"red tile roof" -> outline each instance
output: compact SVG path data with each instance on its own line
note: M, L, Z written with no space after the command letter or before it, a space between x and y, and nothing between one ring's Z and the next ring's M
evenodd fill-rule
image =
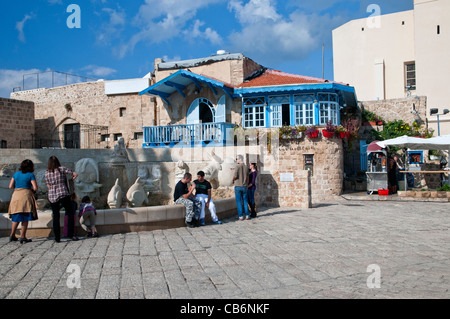
M332 82L323 79L305 76L285 73L277 70L273 70L267 69L263 74L243 83L238 86L240 88L258 87L271 86L277 86L301 84L315 84ZM336 83L335 81L331 83Z

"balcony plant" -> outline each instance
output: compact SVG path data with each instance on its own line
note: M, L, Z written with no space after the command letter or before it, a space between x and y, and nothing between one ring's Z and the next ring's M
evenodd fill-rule
M306 127L304 126L284 126L279 129L279 134L281 139L299 139L303 136L303 132L306 131Z
M347 136L347 139L349 134L347 130L344 126L340 125L336 127L336 135L342 139L346 138Z
M311 125L313 126L308 127L306 131L307 136L310 138L317 138L319 133L319 130L315 127L317 126Z
M337 126L332 124L332 121L328 121L326 127L322 132L323 136L327 138L333 138L336 132Z
M363 110L362 113L362 119L363 125L368 126L382 125L384 124L384 120L379 116L371 111Z

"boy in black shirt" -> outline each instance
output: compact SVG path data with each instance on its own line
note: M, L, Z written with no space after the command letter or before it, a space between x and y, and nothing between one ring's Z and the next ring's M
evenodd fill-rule
M201 205L200 223L203 227L205 224L205 207L209 208L209 209L213 223L221 224L218 218L216 213L216 209L213 201L211 197L211 192L212 188L211 183L204 179L205 174L202 170L197 173L197 179L194 183L196 187L196 199L201 201L202 207Z
M175 187L174 194L174 202L177 204L181 204L186 207L186 211L185 222L188 227L195 227L198 221L201 210L202 203L194 197L192 193L195 189L195 183L189 187L188 186L192 179L192 175L190 173L186 173L183 179L179 181Z

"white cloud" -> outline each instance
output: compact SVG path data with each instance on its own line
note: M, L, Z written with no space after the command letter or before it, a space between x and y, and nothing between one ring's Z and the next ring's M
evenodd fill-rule
M22 89L23 85L23 79L25 74L28 74L40 72L41 71L37 69L21 70L16 70L0 69L0 97L9 98L12 91L13 93L13 89L18 88Z
M104 8L103 7L102 12L108 14L108 22L102 25L97 36L97 41L98 41L104 44L109 45L112 39L115 39L120 37L123 30L126 24L126 13L122 8L118 7L118 9Z
M275 5L272 0L251 0L246 4L242 6L242 1L234 0L230 0L228 7L230 11L235 11L237 19L242 23L249 23L253 24L265 20L269 20L276 21L282 18L277 12Z
M133 51L136 45L140 43L154 44L169 40L175 37L185 34L187 23L196 17L198 10L206 7L212 4L223 2L223 0L198 0L194 1L178 0L167 0L163 1L157 0L145 0L145 2L140 8L138 13L133 20L133 25L140 30L132 36L129 41L121 46L116 53L122 58L128 53ZM210 28L206 28L202 33L209 41L218 42L220 37L217 32ZM198 28L196 32L201 32Z
M284 17L277 13L274 2L267 0L250 0L246 5L236 4L236 1L232 0L229 5L229 9L235 12L236 16L241 23L242 29L234 32L228 37L233 51L242 52L248 56L260 62L269 66L277 63L291 61L300 61L306 59L311 53L320 48L323 42L331 42L331 30L335 27L343 23L343 19L338 16L321 15L317 14L307 14L299 10L293 12L288 17Z
M32 19L34 15L33 16L33 13L30 14L26 14L23 20L20 21L16 23L16 29L18 32L18 38L20 42L25 43L26 41L24 31L25 24L27 21Z
M125 25L126 19L126 15L124 11L119 7L119 9L118 10L107 8L103 8L102 10L110 15L110 19L109 23L114 26L120 26Z
M195 20L193 27L184 31L183 32L188 39L190 40L205 39L212 43L213 44L221 44L223 41L222 37L214 30L208 27L203 31L199 29L206 23L204 22L199 20Z
M181 59L181 57L179 56L170 57L166 55L164 56L163 57L163 61L166 62L180 61Z
M315 12L317 12L321 10L325 10L330 8L340 3L359 2L361 2L361 0L321 0L307 1L289 0L288 2L288 6L292 6L300 9Z
M80 70L85 71L86 71L89 76L92 76L101 78L110 76L117 72L118 71L112 68L93 65L89 65L85 67Z

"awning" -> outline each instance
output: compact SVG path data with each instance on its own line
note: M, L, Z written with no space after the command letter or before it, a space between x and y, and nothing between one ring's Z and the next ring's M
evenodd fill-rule
M170 106L168 99L173 93L177 92L184 97L186 96L184 91L190 84L195 84L200 91L202 88L201 83L205 84L217 95L219 90L223 91L232 98L233 96L233 88L219 81L200 75L184 70L180 70L165 79L142 91L139 95L151 95L158 96L162 99Z
M387 146L394 146L402 148L408 148L412 150L450 150L450 134L445 136L437 137L427 139L411 137L409 136L404 136L379 142L377 142L378 145L384 148Z
M344 85L337 83L333 83L328 83L306 84L271 86L256 87L234 88L234 96L239 97L243 97L252 95L275 94L294 94L302 92L312 91L337 92L341 96L343 103L350 107L358 107L357 99L354 87Z

